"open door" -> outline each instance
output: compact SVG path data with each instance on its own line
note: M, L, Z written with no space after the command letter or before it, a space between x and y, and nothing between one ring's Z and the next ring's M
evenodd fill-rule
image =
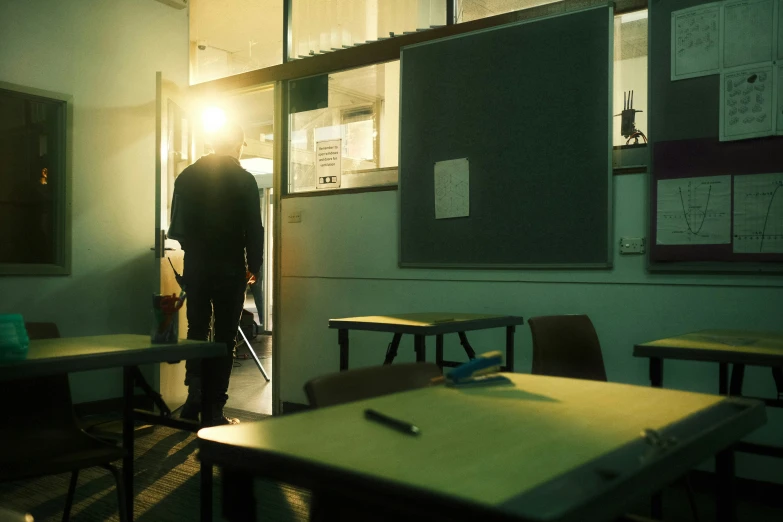
M157 273L157 285L154 291L163 295L180 294L180 287L176 280L172 265L180 275L183 271L184 252L177 241L166 237L171 213L171 204L175 179L186 167L195 161L194 156L195 151L192 122L185 100L185 92L174 83L165 79L160 71L156 73L157 112L156 143L156 166L155 249L155 269ZM164 363L160 365L154 388L159 391L171 411L185 403L187 396L187 388L184 384L185 372L185 361L174 364ZM179 313L179 339L185 339L187 334L186 301Z

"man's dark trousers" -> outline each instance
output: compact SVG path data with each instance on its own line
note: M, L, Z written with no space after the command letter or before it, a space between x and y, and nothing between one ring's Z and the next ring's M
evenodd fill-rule
M227 392L233 363L233 351L242 310L243 310L247 282L244 274L228 275L221 275L201 273L194 277L187 277L187 301L188 339L199 340L208 340L211 320L214 310L214 341L226 344L226 352L224 356L208 359L190 360L186 361L186 377L185 384L189 386L188 404L199 405L202 379L211 379L216 394L214 400L215 412L202 412L202 420L206 418L216 420L221 417L223 408L228 398Z

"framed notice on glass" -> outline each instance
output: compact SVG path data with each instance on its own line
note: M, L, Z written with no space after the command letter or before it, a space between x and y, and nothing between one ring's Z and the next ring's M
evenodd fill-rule
M339 188L341 183L341 172L342 140L338 139L336 140L321 141L316 143L316 189Z

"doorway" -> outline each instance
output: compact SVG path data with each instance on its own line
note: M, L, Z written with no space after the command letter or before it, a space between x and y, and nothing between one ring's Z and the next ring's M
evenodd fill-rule
M259 193L260 209L264 231L264 262L255 284L251 285L246 292L241 332L237 337L234 364L228 393L229 397L227 407L250 412L271 415L273 402L272 395L272 300L274 276L272 259L273 245L273 229L272 216L274 129L274 86L267 86L247 91L229 94L218 104L228 120L238 123L245 132L246 145L239 163L254 176Z

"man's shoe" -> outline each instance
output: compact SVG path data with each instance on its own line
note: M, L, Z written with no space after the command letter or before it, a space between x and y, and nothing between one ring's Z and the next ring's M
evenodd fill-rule
M183 406L179 416L181 420L182 419L197 422L199 421L199 408L186 402Z
M236 418L231 418L224 416L226 415L222 415L210 421L209 426L233 425L239 424L240 420Z

